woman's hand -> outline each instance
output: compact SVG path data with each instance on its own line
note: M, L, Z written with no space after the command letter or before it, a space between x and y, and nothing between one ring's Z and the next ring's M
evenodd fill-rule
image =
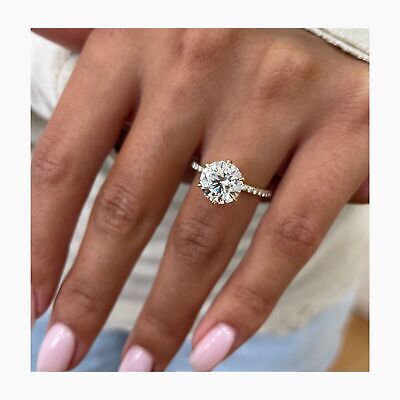
M244 29L187 30L153 29L95 29L88 37L75 70L54 113L34 152L32 164L32 271L33 313L36 318L45 311L55 295L73 231L83 204L102 162L116 143L125 120L133 116L133 125L110 173L96 200L79 253L56 298L49 331L39 356L39 370L64 370L72 368L82 360L105 322L135 262L161 220L177 187L187 172L194 154L204 162L231 159L251 184L266 188L276 176L281 177L270 207L262 220L246 255L197 328L193 338L192 364L196 370L209 370L254 334L268 316L282 293L299 270L312 255L341 208L356 192L358 201L367 198L368 158L368 66L302 30ZM125 347L121 370L163 370L181 345L207 295L228 264L258 204L258 198L242 192L237 202L223 206L211 204L202 194L195 179L172 228L155 282Z

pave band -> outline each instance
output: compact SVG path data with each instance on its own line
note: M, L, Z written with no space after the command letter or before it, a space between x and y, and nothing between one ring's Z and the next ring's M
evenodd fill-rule
M196 161L192 161L191 166L194 170L201 173L198 186L200 187L204 195L214 204L225 204L236 200L241 191L267 199L272 197L272 191L255 187L244 182L244 179L239 169L229 160L221 160L205 164L204 166Z

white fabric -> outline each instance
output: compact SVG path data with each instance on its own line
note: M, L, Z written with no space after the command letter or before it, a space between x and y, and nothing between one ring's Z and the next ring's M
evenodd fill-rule
M303 326L314 316L322 310L340 300L355 283L359 269L368 263L368 206L347 205L342 211L316 253L287 289L262 329L273 333L283 333ZM139 312L156 272L163 250L169 230L182 201L187 185L181 185L164 219L142 255L128 281L107 323L108 326L130 328ZM32 109L44 119L49 119L78 57L67 50L33 34L32 39ZM112 164L112 159L108 158L98 175L82 214L72 244L66 270L69 269L77 253L93 201ZM202 309L202 314L245 253L259 220L267 208L266 204L261 204L240 244L233 260ZM32 141L36 141L43 127L44 122L34 116L32 120Z
M368 29L331 29L310 28L306 29L331 44L340 48L344 51L366 62L369 62L369 33Z

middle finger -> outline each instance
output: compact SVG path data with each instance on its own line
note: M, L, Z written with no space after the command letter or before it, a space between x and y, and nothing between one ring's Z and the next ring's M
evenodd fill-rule
M139 318L125 348L121 371L140 370L140 359L146 358L147 362L143 365L156 371L164 369L179 347L189 330L200 308L213 286L228 264L257 206L259 199L246 193L240 195L237 202L224 205L215 205L202 195L195 179L172 228L157 277ZM269 182L293 144L294 136L282 131L284 125L270 120L263 116L257 119L257 124L251 121L248 114L227 119L217 127L204 146L205 150L202 157L204 162L225 159L229 159L240 168L245 178L249 176L249 183L264 188Z

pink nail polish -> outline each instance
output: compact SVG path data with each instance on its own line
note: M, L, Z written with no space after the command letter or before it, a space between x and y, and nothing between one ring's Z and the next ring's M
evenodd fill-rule
M133 345L126 354L119 368L119 372L147 372L151 371L153 364L153 358L151 354L147 350L142 347L138 345Z
M190 362L194 370L199 371L210 371L219 363L224 359L231 349L235 340L236 332L234 328L224 323L219 323L204 336L197 345L190 356Z
M68 367L73 355L75 348L75 338L73 333L68 327L61 323L56 323L51 328L46 335L39 352L37 366L37 370L41 372L48 371L65 371Z

